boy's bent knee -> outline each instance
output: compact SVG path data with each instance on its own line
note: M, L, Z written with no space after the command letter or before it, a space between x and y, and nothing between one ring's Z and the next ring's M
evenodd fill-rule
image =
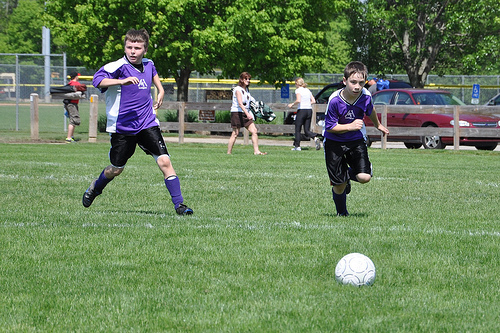
M356 175L357 178L360 183L366 183L370 181L371 179L371 175L369 174L364 173L360 173Z
M348 183L342 183L344 184L336 185L332 186L332 189L335 194L339 194L339 195L343 193L345 191L346 185Z
M125 167L116 167L109 165L111 166L106 167L106 168L104 172L105 176L109 179L111 179L119 175L123 172L124 168Z
M156 158L157 163L160 167L165 166L165 167L169 167L171 164L170 156L165 154L166 155L161 155Z

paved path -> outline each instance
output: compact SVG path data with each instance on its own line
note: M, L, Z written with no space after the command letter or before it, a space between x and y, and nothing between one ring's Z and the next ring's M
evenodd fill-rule
M226 137L222 136L210 136L212 137L200 138L189 138L185 137L184 140L185 143L199 143L228 144L229 136ZM289 140L283 140L263 139L259 138L259 145L289 146L292 147L293 145L293 137ZM164 139L167 143L170 142L175 142L175 143L179 142L178 137L164 137ZM235 144L243 144L243 138L238 138ZM251 140L249 138L249 144L251 144ZM304 142L303 145L308 144Z
M184 143L202 143L227 144L230 137L218 136L210 136L212 137L200 138L184 138ZM259 145L262 146L268 145L281 146L287 146L292 148L293 144L293 139L285 140L263 139L259 139ZM394 142L390 142L387 144L387 148L392 149L407 149L403 143ZM169 142L178 143L178 137L163 137L167 143ZM475 147L464 146L460 146L460 150L476 150ZM378 141L373 143L371 147L374 148L381 148L381 142ZM235 144L242 144L244 139L239 137ZM453 146L447 146L446 149L449 150L453 150ZM306 142L302 142L301 145L306 146L309 144ZM494 150L496 151L500 151L500 145Z

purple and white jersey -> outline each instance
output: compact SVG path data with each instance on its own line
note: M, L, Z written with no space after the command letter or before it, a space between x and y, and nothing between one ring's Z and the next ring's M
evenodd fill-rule
M337 134L326 131L331 129L338 124L347 124L351 123L356 119L363 119L365 114L369 117L373 110L373 105L371 95L365 87L363 89L357 100L352 104L348 103L342 96L341 93L342 89L336 91L330 96L325 115L325 122L323 128L323 136L328 139L340 142L346 142L353 141L364 138L362 130L354 131L349 131L341 134Z
M115 79L123 79L129 77L137 77L140 82L136 85L134 84L122 86L118 85L100 89L102 93L105 91L107 123L106 131L110 133L117 133L134 135L145 129L159 125L159 121L156 117L153 107L153 100L151 95L152 79L157 73L156 69L152 60L143 57L143 72L136 68L125 57L105 65L96 72L93 78L93 86L97 87L104 78Z

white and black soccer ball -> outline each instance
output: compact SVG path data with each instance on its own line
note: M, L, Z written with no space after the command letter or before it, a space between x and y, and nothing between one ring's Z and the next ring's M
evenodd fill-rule
M361 286L365 285L369 286L374 283L376 274L375 265L369 257L359 253L350 253L341 258L335 269L335 277L338 282L345 285Z

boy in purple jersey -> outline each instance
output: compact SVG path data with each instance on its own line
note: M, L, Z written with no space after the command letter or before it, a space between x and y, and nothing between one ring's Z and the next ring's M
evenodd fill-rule
M345 67L343 81L345 88L336 91L330 96L325 116L325 122L323 131L326 166L332 188L333 198L338 216L349 216L346 206L346 196L350 191L350 180L365 183L369 182L372 175L371 164L369 160L363 132L364 127L363 118L365 114L370 118L376 128L386 135L390 132L381 124L373 107L370 93L364 87L368 71L363 63L356 61L350 63Z
M111 135L110 163L84 193L82 201L84 207L89 207L97 196L101 194L106 185L117 176L123 172L126 162L134 154L137 144L145 153L153 156L163 174L166 187L169 192L177 214L182 215L191 215L194 211L184 204L179 180L171 163L170 157L159 127L159 123L156 117L155 110L161 106L164 95L164 90L153 62L144 57L148 49L149 35L145 29L137 30L132 29L127 32L124 40L125 56L117 61L106 64L95 73L93 80L93 86L106 93L107 132ZM158 100L154 105L151 94L152 83L158 90Z

